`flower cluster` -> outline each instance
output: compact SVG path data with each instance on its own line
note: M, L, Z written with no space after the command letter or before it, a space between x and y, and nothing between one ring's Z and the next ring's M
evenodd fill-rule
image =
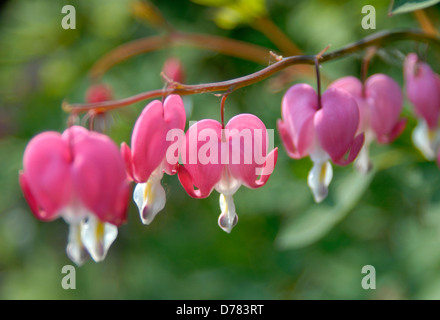
M291 158L298 159L309 156L314 164L308 176L308 183L316 202L321 202L326 198L333 173L331 163L342 166L355 162L356 169L363 174L368 173L372 166L368 150L371 143L375 141L381 144L389 144L403 132L407 120L400 117L403 106L403 93L396 81L384 74L374 74L364 81L350 76L339 79L330 84L327 90L320 96L308 84L296 84L287 91L282 100L282 118L278 123L279 132L286 151ZM405 58L404 65L405 86L408 99L413 105L415 113L419 120L419 124L413 132L414 145L431 161L437 157L440 164L440 131L438 127L440 112L440 77L425 63L420 61L416 54L412 53Z
M38 219L48 221L61 217L70 225L67 254L78 266L84 262L88 254L96 261L102 261L117 236L119 226L126 221L131 181L135 184L133 197L143 223L149 225L166 206L166 193L160 182L164 174L177 175L184 190L193 198L207 198L214 189L220 194L220 214L218 220L219 227L229 233L238 221L233 196L242 185L252 189L264 186L273 172L278 156L278 148L271 146L268 130L263 122L254 114L238 114L225 125L213 119L206 119L193 123L185 130L189 110L179 95L171 94L162 101L154 100L145 107L134 125L130 145L122 143L120 150L107 135L77 126L71 126L62 133L46 132L39 134L30 141L24 153L23 166L19 179L23 193L33 213ZM315 201L320 202L326 198L333 175L332 165L346 166L354 162L358 171L366 175L372 166L368 150L371 143L389 144L401 134L407 122L401 118L404 97L400 86L386 74L374 74L364 81L350 76L334 81L322 95L307 84L294 84L284 95L281 105L281 119L277 122L278 131L287 154L295 160L309 156L313 163L307 179ZM414 143L428 159L440 158L440 130L438 126L440 111L440 77L414 54L409 54L404 63L405 89L419 122L413 133ZM87 93L88 100L92 102L111 99L109 88L96 86ZM165 77L179 82L183 76L179 63L174 60L164 66Z
M214 188L221 193L220 202L221 213L217 224L228 233L238 221L232 196L242 184L250 188L258 188L266 183L276 163L277 148L268 153L269 142L266 128L261 120L250 114L238 115L230 120L225 129L216 120L202 120L191 126L185 134L186 117L184 104L179 95L170 95L164 101L154 100L145 107L134 125L130 147L123 142L120 151L111 139L103 134L74 125L61 134L54 132L44 132L33 138L26 148L20 180L21 187L34 215L40 220L52 220L61 216L70 226L67 249L68 256L79 265L83 264L88 252L95 261L103 260L110 246L117 237L117 229L126 219L130 181L136 183L132 197L139 210L141 221L145 224L150 224L158 213L165 207L166 195L161 182L164 173L171 175L177 174L182 185L189 195L196 198L207 198ZM249 146L253 146L255 150L249 150ZM177 162L182 157L182 163Z
M410 102L413 104L415 113L418 119L418 125L414 130L412 135L414 144L428 160L434 160L438 155L440 144L439 115L440 117L440 76L432 71L429 65L424 62L420 61L417 55L413 53L406 57L404 65L404 72L407 95Z

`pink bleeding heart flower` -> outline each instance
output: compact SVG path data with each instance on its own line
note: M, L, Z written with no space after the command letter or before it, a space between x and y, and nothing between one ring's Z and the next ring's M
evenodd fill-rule
M233 196L240 186L244 185L249 188L259 188L266 184L273 170L277 160L278 148L273 149L268 155L269 137L265 125L258 117L250 114L242 114L232 117L223 130L220 123L212 119L208 119L197 122L190 127L186 133L181 153L183 165L179 166L178 177L183 187L190 196L196 198L207 198L215 188L220 194L220 201L221 213L218 220L219 226L225 231L229 233L238 221Z
M179 83L184 83L186 78L184 67L180 60L175 57L169 57L164 63L162 70L163 74L170 80ZM188 119L191 115L193 108L193 104L192 95L186 95L181 97L184 104L185 112L186 112L186 116Z
M178 159L176 158L172 161L168 161L166 156L167 150L172 142L167 137L168 133L174 129L177 129L183 132L185 126L186 120L185 112L182 100L179 95L170 95L165 100L163 104L158 100L150 102L145 108L136 122L133 130L131 144L131 149L123 142L121 149L126 165L126 169L129 176L137 184L134 191L134 200L138 207L141 219L144 224L150 224L158 213L164 208L166 200L165 191L160 182L164 172L170 175L175 174L177 169Z
M355 162L355 166L359 172L366 174L372 167L369 157L369 146L375 140L381 144L388 144L395 140L404 130L406 123L406 119L400 119L400 115L403 107L403 101L402 92L399 85L390 77L384 74L374 74L367 79L364 84L357 78L350 76L339 79L330 84L329 88L338 88L347 91L356 101L359 108L360 120L358 129L358 133L364 133L365 137L364 144Z
M407 56L404 62L404 73L406 92L409 101L413 104L415 113L419 119L417 127L414 129L412 137L415 145L428 160L434 160L440 145L440 131L438 126L440 113L440 76L432 71L431 67L427 63L420 61L416 54L410 52Z
M282 102L282 118L277 124L280 135L288 155L294 159L300 159L309 155L314 164L308 176L308 184L311 189L316 202L322 202L328 195L328 187L332 179L333 172L330 160L337 165L344 166L354 161L362 146L364 139L363 133L356 135L359 124L359 112L356 101L346 92L340 89L330 88L324 92L321 98L321 108L319 108L319 96L309 84L298 84L291 87L284 96Z
M44 132L33 138L26 147L23 160L23 170L19 175L19 181L24 195L34 215L40 220L49 221L61 217L70 225L67 253L72 260L80 266L85 260L86 249L95 261L102 261L105 257L110 246L117 237L117 227L126 221L129 191L129 186L122 157L117 147L111 139L102 134L89 131L81 127L73 126L60 134L56 132Z

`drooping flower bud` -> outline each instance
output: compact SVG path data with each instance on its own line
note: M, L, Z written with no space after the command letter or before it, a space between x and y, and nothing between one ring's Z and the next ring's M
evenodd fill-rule
M229 233L236 224L238 220L233 200L233 196L242 184L252 189L264 186L272 173L277 160L277 147L268 153L269 142L266 127L259 118L250 114L241 114L232 118L223 129L221 124L214 120L208 119L197 122L189 128L185 136L184 146L181 153L184 165L180 165L178 171L179 180L186 191L193 198L207 198L215 188L220 194L220 203L221 213L218 219L219 226L225 231Z
M282 119L278 121L278 129L285 148L289 156L294 159L300 159L309 155L314 164L308 176L308 183L316 202L322 202L328 195L328 187L332 179L333 173L330 161L338 165L344 166L354 161L360 150L364 140L363 134L356 135L359 124L359 111L355 100L346 92L340 89L330 88L324 92L321 98L321 108L319 108L318 95L310 85L304 84L298 84L291 87L284 96L282 102Z
M164 172L171 175L176 173L177 159L171 162L166 156L168 147L173 143L167 138L167 134L174 129L184 130L186 121L184 106L180 96L176 95L170 95L165 100L163 104L158 100L153 101L148 104L142 112L135 125L133 130L131 142L131 149L123 142L121 149L126 165L127 172L132 181L137 183L134 193L134 200L138 207L141 219L144 224L150 224L158 213L164 208L166 200L165 191L161 185L161 181Z
M105 135L95 132L91 132L81 127L74 126L60 134L56 132L47 132L39 134L30 141L25 151L23 161L23 170L19 176L19 181L25 197L33 213L38 219L48 221L61 217L70 225L69 237L67 252L70 258L79 265L83 263L86 256L86 249L95 261L101 261L105 258L108 249L117 236L117 227L125 222L128 204L129 186L125 171L123 159L116 145Z
M89 87L86 92L86 103L96 103L108 101L113 99L113 94L110 86L103 84L94 84ZM112 124L112 119L108 113L92 110L87 114L90 118L89 121L93 121L93 130L103 133L107 131Z
M178 58L173 57L166 59L166 60L162 69L164 74L171 80L179 83L183 83L185 80L185 76L184 69L181 62Z
M184 67L182 63L179 58L173 57L169 57L171 58L167 58L163 66L162 71L168 79L178 83L185 83L186 79L185 71ZM187 119L191 116L193 108L193 99L191 95L186 95L182 97Z
M100 84L97 84L90 86L86 92L86 101L89 103L93 103L107 101L112 99L113 95L112 91L108 85Z
M355 163L357 170L365 174L371 169L372 165L369 156L369 147L372 142L376 141L381 144L387 144L392 142L401 134L405 127L406 123L406 119L400 119L400 115L403 107L403 99L401 90L398 84L391 78L384 74L374 74L367 79L364 84L357 78L350 76L339 79L330 84L329 88L338 88L347 91L356 101L359 108L360 118L358 133L364 133L365 137L364 144Z
M440 147L440 132L439 128L440 104L440 76L432 71L431 67L427 63L420 61L416 54L412 53L407 55L404 64L404 72L406 93L409 100L414 105L414 111L419 120L416 128L414 129L412 137L415 145L428 160L434 160Z

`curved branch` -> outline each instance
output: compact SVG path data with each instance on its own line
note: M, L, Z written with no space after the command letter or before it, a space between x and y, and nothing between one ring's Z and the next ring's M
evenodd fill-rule
M124 44L116 48L105 55L92 66L90 73L91 79L95 81L102 77L105 72L115 65L137 55L154 51L168 47L172 45L178 45L191 46L199 48L206 49L255 62L260 64L267 65L270 60L270 49L241 41L218 36L207 35L194 33L177 32L173 32L157 36L152 36L132 41Z
M232 91L259 82L288 67L298 64L315 65L315 55L303 55L301 56L293 56L284 58L265 68L257 72L245 76L230 80L218 82L194 85L185 85L177 83L171 83L166 89L149 91L132 96L124 99L87 104L73 104L63 103L63 109L67 112L73 112L77 113L95 110L103 112L132 104L144 100L161 97L165 94L172 94L187 95L200 93ZM320 61L322 63L338 59L344 57L372 46L379 47L383 47L387 44L395 41L410 40L432 44L440 47L440 38L436 36L417 31L390 31L380 32L335 51L327 53L321 56Z

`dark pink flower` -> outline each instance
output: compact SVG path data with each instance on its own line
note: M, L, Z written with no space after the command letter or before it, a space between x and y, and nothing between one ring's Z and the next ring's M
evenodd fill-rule
M282 120L278 120L278 129L288 155L292 158L297 159L309 156L314 163L313 167L308 176L308 183L317 202L321 202L328 195L328 188L333 174L331 165L329 160L338 165L344 166L354 161L360 150L364 139L363 134L356 135L359 124L359 111L355 100L346 92L340 89L330 88L324 92L321 98L321 108L319 108L318 95L310 85L304 84L298 84L291 87L284 96L282 102Z
M123 142L121 150L125 160L127 172L130 178L137 183L134 193L134 199L138 207L142 221L145 225L151 223L157 213L164 208L166 200L165 192L160 182L163 176L163 171L171 175L176 173L177 160L169 162L166 156L167 150L172 141L166 137L171 130L177 129L183 132L185 126L186 120L185 112L182 100L179 95L170 95L165 100L163 104L158 100L153 101L148 104L142 112L135 125L133 130L131 142L131 149Z
M409 101L413 104L415 113L419 119L419 123L413 132L413 141L415 145L427 159L434 160L440 145L440 133L438 127L440 112L440 76L432 71L431 67L424 62L420 61L416 54L412 53L407 55L404 64L404 72L406 92Z
M405 127L406 123L406 119L400 119L400 115L403 107L403 99L401 90L399 86L393 79L386 75L382 74L376 74L371 76L366 80L364 86L359 79L351 76L341 78L332 83L328 88L338 88L349 92L356 101L359 108L360 116L360 121L358 129L358 133L364 133L365 137L364 144L356 161L356 168L363 173L367 173L371 167L368 150L371 143L375 140L382 144L387 144L392 142L401 134Z
M83 249L84 245L95 261L100 261L104 259L108 249L117 236L117 227L125 222L128 204L129 186L126 176L123 159L116 145L105 135L87 130L81 127L73 126L61 134L54 132L46 132L38 135L30 141L24 153L23 170L19 176L20 184L25 197L33 213L38 219L49 221L61 217L70 225L69 243L67 249L68 254L72 260L79 264L83 262L84 254Z
M190 127L185 136L184 146L181 153L184 166L179 166L178 175L180 182L190 196L196 198L207 198L215 188L220 194L220 201L221 213L218 220L219 226L225 231L229 233L236 224L238 220L233 200L233 196L240 186L244 185L249 188L259 188L266 184L273 170L277 160L277 147L267 155L269 144L267 129L258 117L250 114L241 114L232 118L227 124L224 130L219 122L210 119L199 121Z

